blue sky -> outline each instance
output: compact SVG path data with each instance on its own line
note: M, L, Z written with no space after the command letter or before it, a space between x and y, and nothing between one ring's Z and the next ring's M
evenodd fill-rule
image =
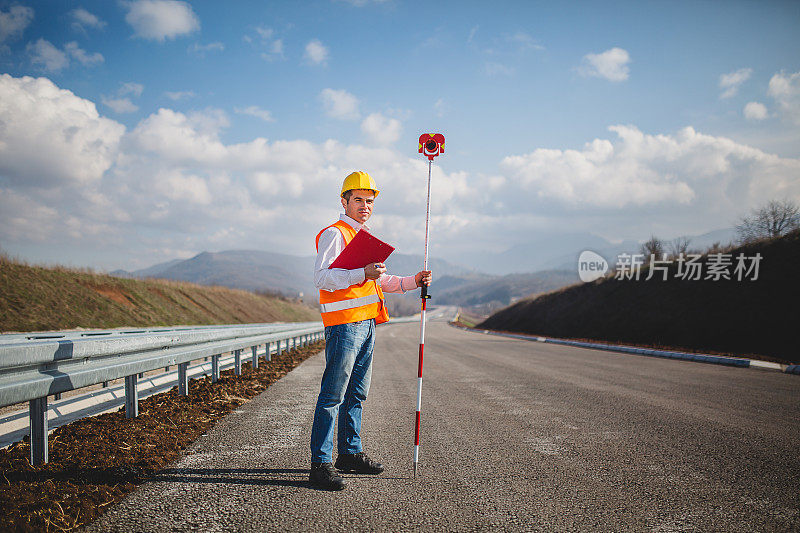
M542 235L581 232L616 240L700 233L733 225L741 215L773 198L800 198L800 2L495 2L435 2L430 8L403 1L228 2L104 1L0 3L0 159L0 248L30 261L131 269L204 251L246 248L312 254L314 234L336 216L340 180L352 169L368 170L383 189L371 226L407 254L421 252L426 169L415 148L419 133L438 130L447 136L447 153L435 162L432 237L432 255L468 260L471 254L498 252Z

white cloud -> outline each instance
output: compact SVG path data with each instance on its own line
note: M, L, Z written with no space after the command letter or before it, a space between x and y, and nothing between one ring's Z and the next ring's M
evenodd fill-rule
M234 111L238 114L242 114L252 116L260 119L266 122L274 122L275 120L270 111L261 108L257 106L249 106L245 108L235 108Z
M365 135L369 143L383 146L387 146L393 144L399 139L402 132L402 126L399 120L386 117L379 113L372 113L365 118L361 125L361 130Z
M206 44L195 43L188 48L188 52L199 56L204 57L207 52L222 51L225 49L224 44L220 42L214 42Z
M0 78L0 123L4 125L0 134L0 174L17 187L45 187L58 184L85 185L100 180L113 163L125 127L99 115L94 104L56 86L47 78L15 78L3 73Z
M128 98L114 98L103 96L101 99L102 103L114 111L119 114L131 113L136 112L139 108Z
M750 102L745 105L743 112L746 119L751 120L758 120L758 121L766 119L768 116L768 112L766 107L764 104L757 102Z
M443 98L438 98L434 105L434 109L436 116L440 118L443 117L445 113L449 110L449 106Z
M582 64L577 71L584 76L591 77L598 77L617 82L627 80L629 76L629 70L630 57L627 51L618 47L614 47L599 54L588 54L583 57Z
M10 6L7 12L0 9L0 46L6 41L19 38L34 18L34 10L30 7L18 5Z
M72 25L73 29L86 33L87 28L96 29L102 29L108 24L95 15L83 8L78 8L71 11L70 14L73 20Z
M138 83L132 82L127 82L122 84L117 93L121 96L128 95L132 95L138 98L143 93L144 87L143 85Z
M782 71L772 76L769 83L768 95L772 97L776 102L780 111L794 123L800 125L800 72L789 74Z
M535 50L544 50L545 48L539 44L528 34L524 32L517 32L505 37L506 41L515 45L520 51Z
M486 75L491 76L501 75L508 76L515 74L515 69L506 65L494 62L487 62L484 66L484 71Z
M73 41L66 44L63 51L58 48L48 41L40 38L37 42L28 44L26 50L30 56L32 64L39 65L45 70L49 72L58 72L69 66L71 57L85 66L97 65L105 60L101 53L88 53L79 47L77 43Z
M271 39L275 31L271 28L263 26L256 27L256 32L258 33L262 40L267 40Z
M278 39L273 41L269 47L269 54L272 56L283 57L284 52L283 43L282 39Z
M156 192L173 201L185 201L192 204L203 205L208 205L212 202L213 198L206 180L196 175L187 174L180 170L173 169L158 173L155 177L154 183Z
M244 40L263 50L260 55L264 59L271 62L273 61L285 59L284 52L284 41L280 38L275 38L275 32L273 28L260 25L255 28L256 36L245 35Z
M78 46L77 42L73 42L66 43L65 48L65 52L85 66L95 65L104 62L104 57L99 53L89 54Z
M200 21L188 3L183 1L173 0L136 0L128 5L129 9L125 19L132 27L136 36L141 38L163 42L168 39L173 39L200 30Z
M89 255L96 249L113 250L115 268L137 259L148 265L164 260L163 250L197 251L225 248L279 249L298 255L313 254L313 235L339 213L337 198L342 179L353 169L366 169L382 189L371 225L377 234L404 251L417 251L425 229L419 218L425 209L425 158L384 143L399 142L400 123L375 113L361 123L365 133L385 136L374 144L346 144L333 140L315 143L301 139L268 141L260 136L234 144L223 141L230 121L224 112L212 108L187 114L163 108L141 120L132 130L99 115L93 103L60 89L48 80L5 76L0 79L0 166L0 242L13 244L39 239L42 250L68 245ZM773 197L800 199L800 159L783 158L722 138L702 134L689 127L670 134L646 134L631 126L614 126L608 139L597 139L576 150L534 148L521 155L507 157L490 175L443 170L449 166L434 164L432 185L433 241L437 256L465 250L500 250L525 241L534 232L592 229L603 234L645 238L653 228L672 228L675 233L731 226L737 216Z
M720 98L725 99L733 97L738 92L739 86L750 78L752 74L752 68L742 68L726 74L722 74L719 79L719 87L724 90L720 97Z
M23 194L11 189L0 188L0 235L6 241L14 241L43 243L52 238L52 233L56 228L60 219L58 209L49 207Z
M45 70L49 72L57 72L62 70L69 65L69 59L66 53L60 50L47 40L40 38L34 43L28 43L26 50L30 56L32 64L39 65Z
M329 56L329 51L327 47L323 45L320 41L315 39L308 43L305 48L305 57L312 65L325 65Z
M134 82L127 82L121 84L115 96L103 96L101 99L102 103L119 114L131 113L135 112L139 109L128 96L140 97L144 89L144 85Z
M195 93L190 90L188 91L168 91L164 93L167 97L174 101L177 101L183 99L194 97Z
M320 94L326 113L329 117L344 120L357 120L360 116L358 99L352 94L344 90L338 90L327 88L322 90Z
M270 142L262 138L235 144L222 143L220 132L229 125L225 113L212 109L187 115L164 108L144 119L127 134L121 124L97 116L94 104L55 87L49 80L17 80L6 75L0 84L0 101L14 104L0 110L0 122L11 126L0 131L0 197L0 240L17 242L35 237L48 245L70 243L76 246L97 246L120 251L119 262L160 249L202 250L218 246L211 237L225 235L225 247L280 247L290 253L305 253L314 233L336 216L341 179L355 168L366 168L380 181L383 192L396 200L386 204L386 218L376 221L376 228L384 228L387 238L419 239L419 221L407 222L405 212L422 210L425 199L409 192L413 183L426 174L425 162L386 148L343 144L332 140L317 144L302 140L281 140ZM443 201L469 197L465 174L435 171L434 193ZM24 84L38 84L61 95L64 100L48 103ZM459 227L459 217L441 214L440 235L444 236L446 229ZM296 221L284 232L264 232L289 220ZM8 198L27 209L4 210ZM70 106L78 106L82 113L75 117L70 116ZM17 87L18 97L2 89ZM59 148L67 140L81 144ZM36 188L31 180L49 180ZM390 118L381 121L396 129ZM297 219L297 211L307 214ZM162 259L153 255L152 262Z
M479 26L477 25L472 27L468 36L467 42L468 44L472 43L473 40L476 35L478 30L479 30Z
M614 126L609 129L618 135L617 141L596 139L584 146L583 150L564 150L538 149L526 155L506 157L501 165L506 177L528 194L534 194L538 199L562 202L566 205L620 209L630 206L668 206L693 205L705 209L717 209L740 205L748 205L790 193L800 196L800 160L784 159L721 137L702 135L689 126L674 135L648 135L631 126Z

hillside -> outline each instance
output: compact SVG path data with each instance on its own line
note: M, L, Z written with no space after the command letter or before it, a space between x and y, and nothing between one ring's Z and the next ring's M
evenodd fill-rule
M220 252L204 252L185 260L174 260L133 272L115 271L112 275L140 278L158 278L192 282L204 285L216 285L253 291L260 290L279 292L288 296L297 297L299 292L308 293L313 286L311 275L313 268L313 258L296 256L259 250L231 250Z
M579 278L574 270L546 270L532 273L485 277L459 278L448 276L440 279L437 295L437 303L441 304L462 306L489 311L494 310L525 297L554 290L572 284Z
M215 324L319 320L319 312L302 304L282 299L229 288L200 286L191 283L161 280L141 280L121 278L71 269L30 266L0 256L0 331L36 331L75 328L99 328Z
M521 301L494 314L476 327L565 338L577 338L636 344L664 346L693 350L759 356L781 362L800 362L795 335L797 324L797 299L800 289L797 267L800 262L800 232L796 231L784 237L731 249L733 264L730 268L731 280L706 279L709 267L709 256L703 256L702 280L685 280L676 277L677 263L672 263L665 282L659 274L645 282L649 270L643 269L640 280L618 280L608 276L591 283L575 285L534 298ZM741 253L747 258L761 254L758 279L752 281L752 274L739 282L734 274L737 255Z
M204 285L216 285L253 291L257 290L275 292L296 298L301 291L307 301L316 303L317 293L313 283L314 256L298 256L258 250L231 250L219 252L203 252L187 260L174 260L131 272L120 270L114 271L110 275L129 278L159 278L193 282ZM413 274L421 269L423 260L421 255L402 254L395 251L386 262L389 273L405 275ZM470 270L437 258L430 258L430 265L441 275L463 275Z

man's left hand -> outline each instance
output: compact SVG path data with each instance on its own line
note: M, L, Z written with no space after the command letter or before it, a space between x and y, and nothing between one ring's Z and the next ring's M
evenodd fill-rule
M415 280L417 287L422 287L422 285L430 285L432 277L431 271L419 271L415 276Z

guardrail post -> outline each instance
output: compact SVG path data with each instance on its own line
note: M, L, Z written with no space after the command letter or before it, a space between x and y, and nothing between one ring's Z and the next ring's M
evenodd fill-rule
M280 356L282 352L281 346L282 340L278 340L276 346L276 356Z
M109 384L109 382L107 381L103 381L102 384L102 388L108 388Z
M138 416L138 378L137 374L133 374L133 375L125 377L125 412L126 418L133 418Z
M241 354L242 350L240 349L236 349L238 350L234 350L235 372L236 376L241 376L242 372L241 361Z
M220 354L216 354L211 356L212 366L212 383L216 383L220 378L220 373L219 362Z
M30 442L31 450L30 461L33 466L44 464L48 462L48 431L47 408L47 396L38 398L29 401L30 435Z
M178 364L178 391L179 395L184 396L188 396L188 370L189 362Z
M272 343L268 342L265 345L265 349L266 361L269 362L271 361L271 344Z
M251 364L253 369L257 369L258 367L258 362L259 364L257 352L258 350L258 346L252 346L251 349L252 356L252 360Z

